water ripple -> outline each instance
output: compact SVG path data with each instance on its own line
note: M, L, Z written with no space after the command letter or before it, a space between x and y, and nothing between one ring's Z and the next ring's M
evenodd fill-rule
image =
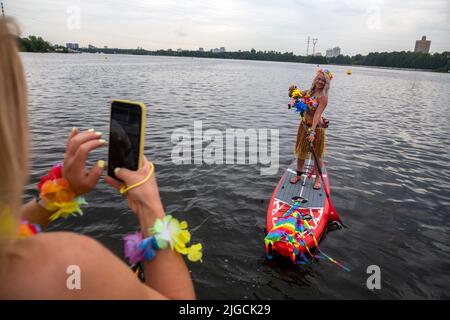
M322 244L323 250L348 265L353 271L346 274L327 262L301 268L265 261L263 246L265 214L269 199L282 171L273 176L261 176L256 165L174 165L170 160L172 131L177 128L193 129L193 121L202 120L204 129L248 128L280 129L280 164L283 170L293 159L292 149L298 124L298 116L286 110L287 89L293 82L304 88L309 87L316 66L300 64L208 59L83 54L79 55L45 54L24 54L30 97L29 106L32 137L32 168L30 181L34 183L54 163L62 159L67 135L72 126L108 132L109 102L116 98L144 101L149 108L145 152L155 161L162 198L167 211L189 221L195 240L203 243L205 248L204 264L189 264L199 298L284 299L322 298L449 298L450 262L449 232L450 184L450 109L449 74L354 67L352 76L345 75L346 67L331 66L334 76L327 114L332 123L328 131L327 162L332 185L333 202L349 228L329 234ZM96 238L122 258L122 236L138 229L137 221L121 197L101 182L97 189L88 196L89 205L83 217L54 223L52 230L73 230ZM365 286L367 265L378 264L382 271L382 291L371 292ZM89 160L106 159L106 148L92 154ZM33 195L34 184L27 185L27 199Z

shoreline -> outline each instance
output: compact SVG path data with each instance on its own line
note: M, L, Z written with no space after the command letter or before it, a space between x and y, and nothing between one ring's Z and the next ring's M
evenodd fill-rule
M76 55L80 54L99 55L113 55L136 56L136 57L143 56L159 57L182 58L211 59L225 60L244 61L272 62L281 63L305 64L310 65L328 65L333 66L352 67L364 67L378 69L397 70L410 71L429 72L446 74L450 74L450 69L449 71L428 69L410 68L392 67L378 66L368 65L347 65L343 64L323 63L316 63L289 61L272 60L256 59L248 59L226 58L220 57L202 56L174 55L143 54L121 53L87 52L70 52L66 53L62 52L33 52L21 51L21 53L34 54L49 54Z

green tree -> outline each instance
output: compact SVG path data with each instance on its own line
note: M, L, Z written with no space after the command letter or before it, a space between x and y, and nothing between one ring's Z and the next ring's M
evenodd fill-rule
M19 38L18 40L21 51L30 52L49 52L53 50L53 49L50 43L42 39L42 37L30 36L27 38Z

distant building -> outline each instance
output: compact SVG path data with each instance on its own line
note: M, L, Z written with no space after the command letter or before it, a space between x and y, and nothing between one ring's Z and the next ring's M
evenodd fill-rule
M327 50L326 51L326 57L329 58L336 57L340 55L341 53L341 49L338 47L333 47L335 48L331 48Z
M422 36L422 39L416 41L415 46L414 52L429 53L431 42L431 41L426 39L426 36Z
M177 48L177 52L180 53L183 51L180 47L178 50Z
M108 49L108 45L107 47L105 44L104 49Z
M200 52L204 52L204 48L201 47L197 50Z
M322 56L322 53L321 52L318 52L314 53L314 56Z
M96 47L90 44L88 45L88 49L96 49Z
M77 43L66 43L66 48L74 50L78 50L79 48L79 44Z
M220 47L219 51L222 53L226 52L226 51L225 47Z
M215 49L211 49L210 52L214 53L218 53L221 52L219 48L213 48Z

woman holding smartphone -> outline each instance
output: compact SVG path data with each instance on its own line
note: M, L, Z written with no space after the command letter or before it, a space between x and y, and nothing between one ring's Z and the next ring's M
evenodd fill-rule
M40 225L44 230L55 211L49 211L44 199L36 199L22 205L23 189L28 179L29 157L29 135L27 117L27 92L25 77L16 42L19 34L16 23L10 18L0 17L0 147L0 247L0 299L194 299L195 295L190 275L183 259L180 254L167 248L159 250L153 260L144 262L145 276L145 283L141 283L128 266L105 247L94 239L74 233L64 232L39 233L31 237L21 238L18 235L22 227L21 220ZM105 145L100 133L90 130L81 132L74 127L68 139L62 174L63 178L67 180L73 193L77 196L87 193L94 189L103 171L105 164L101 159L90 171L85 165L89 152ZM143 184L127 192L127 198L129 206L138 219L144 236L156 220L165 216L164 209L160 199L156 178L152 176ZM142 168L136 171L118 168L115 174L128 185L134 185L144 180L150 172L150 164L144 156ZM67 285L71 265L79 270L80 290L71 290ZM116 188L120 188L122 184L112 178L106 177L106 182Z

